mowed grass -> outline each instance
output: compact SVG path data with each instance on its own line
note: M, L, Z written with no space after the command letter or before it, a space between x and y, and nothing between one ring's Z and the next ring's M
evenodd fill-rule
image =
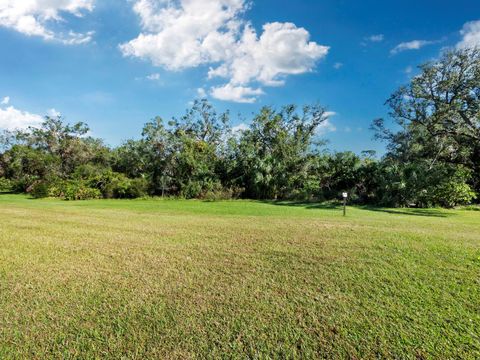
M341 208L309 204L236 201L215 202L159 200L65 202L57 200L35 200L15 195L0 195L0 358L36 359L101 358L124 359L171 358L351 358L480 359L480 211L406 210L349 208L347 218L342 217Z

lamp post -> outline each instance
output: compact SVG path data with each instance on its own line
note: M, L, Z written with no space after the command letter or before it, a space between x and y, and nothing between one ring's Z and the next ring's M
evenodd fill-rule
M343 216L346 216L346 206L348 195L347 191L342 193L343 199Z

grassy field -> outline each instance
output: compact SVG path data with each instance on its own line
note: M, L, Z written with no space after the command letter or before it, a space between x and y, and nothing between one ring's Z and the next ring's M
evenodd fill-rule
M57 200L35 200L15 195L0 195L0 359L89 358L141 359L152 358L402 358L422 359L480 358L480 211L402 210L349 208L347 218L342 217L340 208L312 204L268 203L246 201L214 202L159 200L65 202Z

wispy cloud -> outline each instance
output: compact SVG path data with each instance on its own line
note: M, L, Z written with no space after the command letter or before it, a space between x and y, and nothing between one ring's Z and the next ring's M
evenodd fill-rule
M364 37L362 42L360 44L363 46L368 46L369 43L378 43L383 42L385 38L384 34L375 34L371 35Z
M198 87L197 92L198 97L202 98L206 98L207 97L207 93L205 89L203 88L199 88Z
M389 52L393 55L397 54L401 52L412 50L418 50L428 45L438 43L438 41L420 40L412 40L414 41L403 42L399 44Z
M160 79L161 78L159 73L155 73L151 74L147 76L146 77L147 80L154 81L159 81Z
M372 42L381 42L385 39L384 34L375 34L377 35L372 35L366 38L365 40Z

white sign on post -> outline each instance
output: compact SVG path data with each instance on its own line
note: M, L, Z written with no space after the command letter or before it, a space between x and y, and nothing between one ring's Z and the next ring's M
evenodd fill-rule
M347 192L343 192L342 196L343 194L343 198L347 198L348 197L348 193Z

